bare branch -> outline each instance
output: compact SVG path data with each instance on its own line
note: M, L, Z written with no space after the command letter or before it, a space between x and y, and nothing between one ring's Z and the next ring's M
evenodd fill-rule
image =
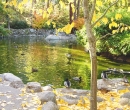
M95 40L97 41L107 37L107 36L111 35L111 36L115 34L113 34L109 33Z
M90 21L92 21L93 15L95 10L96 0L94 0L92 5L92 9L90 13L90 19L89 17Z
M94 25L102 19L106 14L111 7L116 4L119 0L116 0L115 2L108 7L100 18L98 18L96 22L92 24L92 27L94 27Z
M111 33L107 33L107 34L95 40L97 41L102 39L106 37L112 35L110 36L115 35ZM121 27L120 25L117 30L119 31Z

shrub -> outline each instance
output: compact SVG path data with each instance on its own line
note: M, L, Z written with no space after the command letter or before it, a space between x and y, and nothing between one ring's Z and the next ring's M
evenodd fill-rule
M24 29L29 27L26 21L17 20L13 20L10 24L10 27L14 29Z

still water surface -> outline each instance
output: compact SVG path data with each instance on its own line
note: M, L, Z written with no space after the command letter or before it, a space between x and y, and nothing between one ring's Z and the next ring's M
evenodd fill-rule
M41 83L42 87L48 84L53 84L55 88L56 87L63 87L63 85L64 79L69 78L72 84L72 87L75 88L85 89L89 89L90 85L90 63L89 54L85 52L82 46L78 45L75 43L71 43L71 45L67 42L54 44L50 44L46 42L43 38L39 37L31 37L25 36L27 37L16 37L1 39L0 42L0 74L8 72L10 72L16 75L22 79L24 83L30 82L31 81L35 81ZM105 70L110 67L112 68L116 68L120 69L129 70L129 64L122 64L110 61L104 58L100 57L98 57L98 78L100 78L100 75L101 71ZM76 76L80 77L81 75L82 79L81 83L73 81L73 77L78 77ZM68 53L71 54L71 59L67 58ZM116 76L109 76L112 77L123 77L120 75Z

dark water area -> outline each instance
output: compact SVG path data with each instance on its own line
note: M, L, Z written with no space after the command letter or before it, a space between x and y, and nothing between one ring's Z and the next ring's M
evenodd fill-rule
M9 72L14 74L22 79L25 84L28 82L39 82L43 86L50 84L54 85L54 87L64 87L63 83L66 78L67 78L71 81L72 85L73 88L82 89L89 89L90 85L90 61L89 54L85 52L83 47L75 43L65 42L60 42L56 44L54 43L50 44L43 39L45 38L39 37L31 37L27 36L25 37L17 37L5 38L0 40L0 74ZM98 78L100 78L100 72L110 67L112 68L123 69L129 71L129 64L122 64L110 61L110 60L100 57L98 57ZM73 80L73 77L80 77L81 75L82 79L81 83L77 82ZM112 77L122 77L121 75L117 75L115 76L109 76Z

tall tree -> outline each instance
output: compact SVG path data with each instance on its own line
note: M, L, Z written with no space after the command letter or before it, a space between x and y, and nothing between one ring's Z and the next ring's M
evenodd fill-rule
M84 13L85 24L86 30L88 43L89 45L89 49L91 64L91 83L90 88L91 92L90 97L90 110L97 110L97 62L96 47L96 37L94 35L93 28L96 24L97 23L104 17L107 12L112 6L118 2L118 0L117 0L107 8L104 12L101 17L100 17L93 23L92 24L92 19L94 15L96 4L96 0L93 0L92 2L89 0L85 0L83 1Z

